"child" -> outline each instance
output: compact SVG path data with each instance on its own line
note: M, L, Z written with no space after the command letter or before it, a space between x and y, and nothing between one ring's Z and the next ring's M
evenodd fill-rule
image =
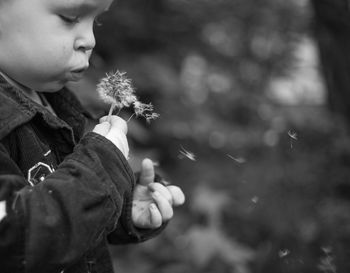
M114 115L109 123L104 117L93 131L83 135L84 121L83 111L76 99L65 87L66 82L79 80L89 65L89 58L95 45L93 30L94 19L109 8L113 0L0 0L0 202L6 204L6 215L0 219L0 273L100 272L107 273L113 271L107 247L107 243L141 242L159 233L173 214L173 206L180 205L184 202L184 196L180 188L156 183L152 161L147 159L143 161L137 183L126 159L128 155L127 128L126 122Z

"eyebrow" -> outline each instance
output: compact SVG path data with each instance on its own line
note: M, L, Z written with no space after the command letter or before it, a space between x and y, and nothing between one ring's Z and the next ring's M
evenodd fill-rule
M69 1L64 1L61 8L65 9L70 10L78 11L84 13L88 13L92 11L98 10L98 5L96 5L96 2L90 2L90 3L85 0L80 1L68 0ZM109 7L106 8L106 9L99 11L102 13L108 11Z

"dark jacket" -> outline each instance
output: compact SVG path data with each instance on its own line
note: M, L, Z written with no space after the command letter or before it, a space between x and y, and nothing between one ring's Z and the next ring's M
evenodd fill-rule
M152 236L157 232L137 229L133 227L131 220L132 191L135 184L134 175L122 153L107 139L97 134L90 132L83 136L85 119L80 105L72 93L65 89L55 93L44 93L58 117L52 114L43 107L30 100L19 90L9 84L0 75L0 202L6 202L6 216L0 220L0 273L47 273L60 272L71 273L89 272L108 273L113 272L106 243L117 243L140 242Z

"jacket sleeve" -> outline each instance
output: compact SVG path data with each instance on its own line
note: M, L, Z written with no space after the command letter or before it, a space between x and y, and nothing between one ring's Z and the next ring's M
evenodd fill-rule
M95 133L87 133L71 153L58 167L54 172L46 177L44 181L32 187L27 182L16 165L9 156L4 146L0 146L0 202L6 202L6 215L0 221L0 264L3 270L14 265L26 268L27 272L59 272L62 268L75 262L104 239L107 234L114 230L121 214L124 200L131 199L134 182L134 176L127 162L122 154L110 141Z

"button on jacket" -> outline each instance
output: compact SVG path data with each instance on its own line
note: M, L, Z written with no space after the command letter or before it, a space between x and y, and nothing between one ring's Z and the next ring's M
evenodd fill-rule
M6 213L0 220L0 273L49 273L58 272L73 273L88 272L109 273L113 272L106 243L126 243L143 241L157 234L159 231L137 229L132 225L131 218L132 192L135 182L134 175L122 153L107 139L93 132L83 135L85 120L81 106L71 92L65 89L58 92L44 94L57 115L57 117L40 105L27 98L22 92L8 83L0 75L0 203L6 207Z

